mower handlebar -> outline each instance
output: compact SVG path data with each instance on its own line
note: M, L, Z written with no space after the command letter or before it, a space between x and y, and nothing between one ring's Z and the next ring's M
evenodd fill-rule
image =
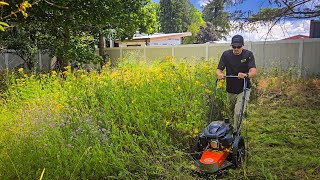
M232 75L227 75L229 76L224 76L224 79L231 78L240 78L238 76ZM244 79L245 79L249 77L245 77Z
M247 81L249 80L248 77L244 77L242 80L244 81L243 88L243 93L244 91L242 99L243 100L241 106L239 117L239 118L238 122L239 121L238 125L239 127L237 129L237 135L239 134L241 127L242 118L244 107L246 93L247 87ZM214 104L214 98L216 94L218 86L218 82L219 80L217 77L214 89L212 101L212 105L210 115L209 123L211 123L213 120ZM232 75L227 75L229 76L224 76L224 79L231 78L239 78L238 76Z

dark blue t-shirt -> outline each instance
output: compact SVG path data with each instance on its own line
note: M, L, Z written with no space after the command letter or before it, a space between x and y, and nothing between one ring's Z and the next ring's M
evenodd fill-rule
M226 76L230 75L237 76L239 72L246 73L248 73L250 68L254 68L256 67L255 62L255 60L252 52L248 50L244 49L240 55L237 55L233 54L233 49L224 51L221 57L217 68L223 71L226 67ZM233 78L227 78L227 92L232 93L238 94L242 92L243 90L243 79ZM247 84L247 88L251 88L251 83L249 79L248 78Z

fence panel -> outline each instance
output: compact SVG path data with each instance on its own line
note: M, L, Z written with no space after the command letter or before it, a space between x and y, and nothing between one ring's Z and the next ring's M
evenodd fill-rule
M15 54L10 51L10 53L7 53L8 58L7 61L8 61L7 68L9 69L13 69L18 66L20 66L25 67L24 62L24 60L19 56Z
M276 67L281 69L282 70L286 70L290 68L291 67L299 67L298 61L299 57L299 41L288 43L284 41L278 41L276 42L260 42L252 43L252 50L254 54L257 66L265 69L269 69L271 67Z
M220 57L225 50L230 49L230 44L222 43L224 44L208 44L208 59L212 58L213 59L219 60L220 58Z
M173 51L171 46L164 46L166 47L158 46L151 46L149 47L145 47L146 51L146 59L149 61L159 60L163 60L168 56L170 56L171 58Z
M320 38L314 38L310 39L288 40L262 42L245 42L245 48L251 50L254 54L256 61L257 68L269 70L271 68L276 68L285 71L290 69L288 68L293 68L298 72L300 71L302 76L309 74L320 74ZM198 61L202 59L213 59L218 60L223 52L224 51L231 48L229 43L224 43L222 44L211 44L181 45L173 46L143 47L144 51L140 54L149 61L156 59L162 59L167 56L172 56L177 59L196 60ZM116 57L117 58L121 57L121 52L126 50L128 48L114 48L108 49L104 52L112 54L115 51L120 52ZM131 51L134 47L130 47Z
M5 54L3 53L1 54L0 55L0 70L6 69L5 56Z
M303 58L302 65L302 75L311 74L320 74L320 41L318 38L317 40L311 41L304 41L303 47L303 51L302 60Z
M268 69L271 67L275 67L283 70L287 70L292 67L296 68L300 71L302 76L309 74L313 74L320 75L320 38L309 38L311 39L288 40L265 42L245 42L245 48L253 51L256 61L257 67L261 69ZM108 48L104 49L104 53L112 60L115 61L121 58L132 58L132 57L146 60L150 62L157 59L162 60L169 56L178 59L180 59L200 61L204 59L213 59L218 60L224 50L230 49L230 43L217 44L208 44L181 45L173 46L156 46L134 47ZM0 56L0 69L4 69L7 68L12 69L25 62L20 57L11 53L2 53ZM39 53L37 59L37 65L39 69L46 70L51 69L53 60L47 53Z
M177 46L173 46L174 48L174 57L177 59L181 59L185 60L190 59L198 59L196 60L202 59L206 59L206 52L205 45L201 44L202 45L189 45Z

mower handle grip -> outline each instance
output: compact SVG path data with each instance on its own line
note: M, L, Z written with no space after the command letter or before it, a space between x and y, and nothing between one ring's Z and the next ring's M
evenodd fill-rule
M223 79L232 78L240 78L238 76L234 75L228 75L223 77L225 78ZM244 79L247 78L249 77L244 77Z

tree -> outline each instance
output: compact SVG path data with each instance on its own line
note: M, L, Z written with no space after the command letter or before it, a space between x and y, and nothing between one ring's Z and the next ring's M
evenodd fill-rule
M156 31L157 28L154 24L155 11L146 15L146 9L152 9L150 0L126 0L108 1L86 0L81 1L75 0L55 0L54 2L50 1L38 1L33 6L27 19L21 18L9 18L5 20L11 23L17 30L16 32L11 28L7 35L11 33L20 33L22 28L28 35L26 38L38 48L44 49L48 49L52 56L57 56L59 68L61 69L70 63L75 62L86 63L101 60L95 54L95 48L96 40L103 35L105 31L112 29L116 31L118 38L123 39L129 37L130 39L137 30L152 32ZM10 14L10 9L5 12ZM30 42L22 39L21 41ZM7 46L7 43L2 46ZM5 37L4 33L2 36ZM18 2L18 0L13 1Z
M220 40L219 39L218 35L214 32L212 32L213 28L213 26L210 22L206 22L206 26L202 26L201 25L200 30L196 37L196 43L204 43L214 41Z
M208 4L205 5L203 11L202 10L203 18L206 22L210 22L212 26L210 27L212 27L211 31L214 32L214 33L218 39L225 39L225 36L229 33L230 29L230 23L229 18L230 14L229 13L224 11L224 9L227 3L229 3L228 1L224 0L209 0Z
M185 37L183 40L183 44L192 44L197 42L196 37L198 33L200 30L201 26L204 26L206 24L202 17L201 11L200 13L195 7L193 10L193 14L190 15L191 19L191 23L188 27L188 29L187 31L192 33L192 36L188 37Z
M270 22L274 25L281 22L286 20L303 19L308 19L316 17L320 17L320 0L269 0L269 3L274 7L270 8L264 8L260 9L260 11L256 13L243 11L239 10L232 13L233 20L239 22L239 28L242 29L247 25L253 25L256 23L263 23Z
M165 33L171 33L184 32L188 30L188 26L190 25L194 7L193 6L190 2L189 0L160 0L160 10L159 14L160 26L160 31L164 32Z
M0 1L0 8L3 8L3 6L9 6L9 8L13 10L9 13L11 14L6 14L3 18L3 14L1 11L0 18L0 31L5 31L5 28L7 28L10 26L5 22L2 21L12 16L17 16L17 15L20 11L24 18L28 17L28 14L26 12L27 8L29 8L33 6L27 1L23 1L19 6L14 4L16 6L12 6L12 4L10 8L10 4L6 2L2 1ZM17 6L18 8L15 7ZM13 7L15 8L12 8Z
M140 17L145 17L141 19L141 21L139 27L139 31L144 33L151 34L158 32L159 28L159 23L158 19L157 14L158 5L156 3L152 2L151 2L147 4L146 4L144 8L142 8Z

